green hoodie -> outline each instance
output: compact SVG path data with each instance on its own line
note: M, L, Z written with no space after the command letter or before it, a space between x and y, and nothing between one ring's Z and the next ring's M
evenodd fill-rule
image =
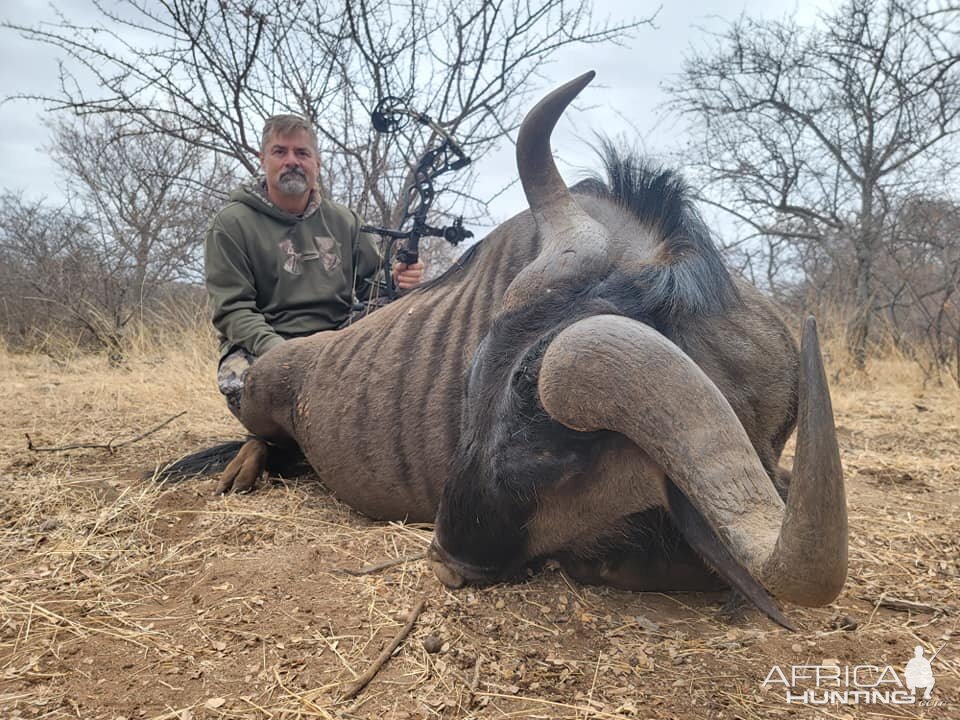
M372 285L364 280L378 281L383 263L375 240L360 231L360 218L350 209L324 199L312 199L303 215L298 217L278 208L267 199L263 180L231 192L230 201L213 219L205 242L205 277L215 326L219 333L221 358L238 345L258 357L285 339L338 328L348 317L354 298L368 299Z

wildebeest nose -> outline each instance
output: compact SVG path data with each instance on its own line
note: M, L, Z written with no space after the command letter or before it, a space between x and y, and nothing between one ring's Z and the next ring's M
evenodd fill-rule
M447 587L453 589L457 589L463 587L466 581L464 577L444 562L443 554L434 541L428 549L427 558L431 568L439 581Z

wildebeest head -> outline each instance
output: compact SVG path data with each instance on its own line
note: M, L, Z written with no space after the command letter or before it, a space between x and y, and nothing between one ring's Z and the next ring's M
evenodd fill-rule
M674 261L656 241L657 227L643 227L633 239L587 212L562 181L553 161L548 137L564 109L593 77L592 72L552 92L529 113L520 130L517 149L519 174L543 243L541 253L510 283L500 313L474 357L467 385L460 441L452 475L444 489L430 558L436 574L447 585L499 579L516 572L534 558L606 542L640 513L659 507L671 515L708 562L727 564L726 578L749 595L751 583L784 600L806 605L821 605L836 597L846 577L846 514L842 476L829 396L813 320L808 320L802 336L799 391L787 415L798 412L799 424L791 490L784 504L747 433L725 396L682 348L684 316L704 305L736 303L736 293L713 250L693 258L721 280L683 295L682 277L658 270ZM684 253L682 242L671 251Z

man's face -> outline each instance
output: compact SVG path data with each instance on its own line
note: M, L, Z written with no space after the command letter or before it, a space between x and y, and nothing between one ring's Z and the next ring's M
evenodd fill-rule
M265 174L269 193L294 197L300 196L316 186L319 169L319 161L309 133L301 129L288 134L272 134L260 157L262 167Z

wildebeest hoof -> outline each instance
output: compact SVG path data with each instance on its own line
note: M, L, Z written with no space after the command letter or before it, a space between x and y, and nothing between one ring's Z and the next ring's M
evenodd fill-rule
M223 495L231 491L237 494L252 492L255 488L257 480L265 473L267 458L267 445L264 441L257 439L250 439L240 450L236 457L231 461L222 474L216 490L216 494Z

